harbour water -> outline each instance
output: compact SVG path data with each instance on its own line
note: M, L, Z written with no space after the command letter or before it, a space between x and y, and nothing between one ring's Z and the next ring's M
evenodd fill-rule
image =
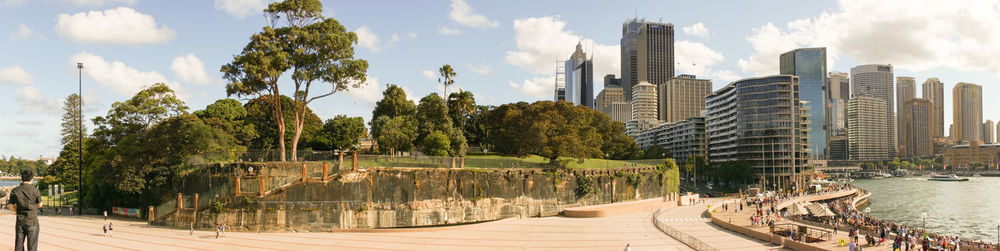
M927 213L926 229L941 234L956 235L964 239L982 240L989 242L996 242L998 237L998 224L1000 224L1000 177L971 177L969 182L951 182L927 181L927 177L913 176L912 177L871 180L856 180L853 185L873 192L869 200L870 214L877 218L915 227L923 226L922 214Z

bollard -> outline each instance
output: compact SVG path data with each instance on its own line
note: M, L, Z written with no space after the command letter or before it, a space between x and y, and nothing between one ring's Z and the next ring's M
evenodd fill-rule
M148 207L148 211L147 218L149 223L152 223L155 219L154 208L155 207L151 205Z
M338 170L342 168L343 166L344 153L343 152L339 152L341 153L338 153L338 164L337 166Z
M178 193L177 196L177 206L176 206L179 212L179 209L183 208L183 204L182 193Z
M260 177L259 180L259 196L262 197L263 197L265 193L264 186L264 177Z
M301 182L304 183L307 181L307 164L305 163L303 163L301 169L302 176L301 177Z
M233 196L239 196L241 192L241 178L237 176L235 179L235 195Z
M194 203L193 207L195 210L196 212L199 206L198 198L199 200L199 195L200 194L196 193L194 195L193 205Z
M322 181L325 182L328 180L328 164L329 163L325 162L323 164L323 174Z
M353 163L353 167L352 169L353 171L357 171L358 165L358 158L357 151L353 151L352 154Z

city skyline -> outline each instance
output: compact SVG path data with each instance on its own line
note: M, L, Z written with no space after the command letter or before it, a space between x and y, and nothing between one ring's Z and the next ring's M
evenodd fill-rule
M905 13L920 13L923 9L847 1L812 3L776 2L760 3L733 3L719 14L733 16L778 5L798 10L773 16L742 16L745 20L704 18L705 13L691 10L708 9L700 3L668 3L642 2L596 10L583 8L564 10L565 4L553 2L539 3L531 10L517 9L511 4L476 1L443 1L431 3L401 2L382 11L400 18L386 19L359 11L376 8L377 3L325 1L324 14L334 18L359 35L358 56L371 62L368 88L335 95L311 106L323 120L339 114L369 118L372 105L386 83L401 84L412 98L439 91L434 69L445 63L455 65L459 74L454 89L472 90L481 104L493 104L550 99L555 58L565 60L578 41L594 60L594 94L600 93L604 74L620 74L618 55L622 21L635 17L674 25L677 56L674 75L691 74L712 81L714 91L736 80L778 74L778 54L798 48L828 47L828 71L848 72L851 67L863 64L893 64L895 76L911 76L919 82L936 76L944 83L944 128L952 123L951 89L958 82L982 84L984 98L1000 92L996 65L976 62L977 57L944 60L940 54L966 53L957 41L947 41L939 52L912 57L933 48L927 43L904 39L904 47L861 38L878 37L879 24L906 19ZM126 99L142 87L161 81L176 88L193 111L225 96L219 69L264 22L258 6L225 5L226 1L169 3L146 1L4 1L0 4L1 32L8 36L0 40L0 88L4 93L0 110L11 123L1 125L0 155L21 157L54 156L58 151L59 101L75 91L76 74L75 61L85 62L83 81L86 120L105 114L111 103ZM906 31L959 36L974 45L995 44L1000 38L971 36L1000 26L1000 15L995 6L972 6L968 4L928 5L942 13L921 17L948 25L958 24L957 10L977 10L969 14L985 25L973 31L908 27ZM900 9L901 14L875 15L838 25L834 22L859 15L858 8L886 14ZM982 120L1000 118L1000 111L985 103ZM798 20L827 35L815 36L809 31L787 25ZM97 30L100 23L115 24L126 21L140 24L130 30L113 24ZM981 48L969 55L1000 55L1000 49ZM876 28L852 33L867 24ZM400 25L401 19L420 20Z

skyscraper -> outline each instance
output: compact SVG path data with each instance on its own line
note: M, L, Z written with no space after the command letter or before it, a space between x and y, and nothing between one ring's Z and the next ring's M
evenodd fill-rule
M646 81L655 84L663 83L674 74L674 68L673 25L669 23L648 22L644 19L632 18L623 23L622 30L622 37L620 45L621 51L621 83L626 93L632 93L632 87L642 81ZM631 97L626 96L627 100L631 102Z
M911 77L900 76L896 78L896 107L897 119L896 123L897 127L897 149L901 146L905 146L904 141L904 135L901 131L904 125L904 115L903 117L905 103L910 100L916 98L915 80ZM907 153L912 152L907 149L898 149L902 153Z
M706 126L709 145L709 160L715 162L745 160L756 169L765 185L787 187L796 173L808 163L807 140L804 136L807 129L802 122L802 108L798 98L798 77L791 75L774 75L770 76L738 80L714 92L706 98Z
M622 88L616 85L607 85L597 96L595 103L595 109L609 116L613 120L623 123L631 119L631 106L627 103L625 103L625 96Z
M621 87L620 82L620 78L616 78L616 75L612 74L608 74L604 76L604 85L606 88L610 86Z
M982 86L970 83L960 82L954 86L952 93L953 95L953 121L954 131L952 137L954 142L969 142L983 139L981 134L982 112Z
M705 106L705 97L712 93L712 84L710 80L698 79L692 75L681 75L671 78L665 82L659 85L658 96L659 121L670 123L675 121L684 120L693 117L699 116L701 111Z
M932 136L941 138L945 137L944 128L944 115L943 108L944 104L943 93L943 83L937 78L928 78L922 85L922 98L929 99L933 104L933 120L932 125L933 127L932 132L933 132Z
M632 119L626 123L626 134L636 138L641 131L652 128L659 124L657 118L657 93L656 86L644 81L633 87L632 94L632 101L630 102L632 110Z
M933 122L932 118L933 114L933 104L929 99L923 98L919 99L910 99L904 104L903 109L900 115L901 119L901 130L903 146L905 156L910 157L928 157L934 155L934 143L932 136Z
M849 151L847 140L847 103L850 97L850 86L848 74L840 72L830 72L826 81L826 92L827 96L826 109L827 154L827 158L831 160L847 160Z
M571 56L569 60L565 61L565 80L566 100L574 104L594 108L593 81L593 60L587 59L586 54L582 49L582 45L578 43L574 52Z
M826 129L826 103L828 95L823 92L827 73L826 58L826 48L821 47L817 48L805 48L797 49L781 54L779 58L780 66L780 74L799 76L800 98L807 110L808 124L808 137L810 156L814 159L826 159L827 134Z
M882 98L860 95L855 94L848 102L848 131L849 159L853 161L878 161L890 159L890 153L892 149L892 145L885 143L890 140L891 134L887 134L889 124L883 122L889 119L884 111L888 105Z
M891 65L868 64L870 65L862 65L851 68L852 97L864 96L881 99L885 104L883 113L885 119L872 121L867 120L863 123L884 123L886 128L886 140L879 143L886 144L887 159L892 158L895 154L896 150L895 117L893 106L895 104L893 96L893 69Z
M983 125L983 141L988 144L992 144L995 143L994 129L995 125L994 126L994 121L990 120L986 120Z

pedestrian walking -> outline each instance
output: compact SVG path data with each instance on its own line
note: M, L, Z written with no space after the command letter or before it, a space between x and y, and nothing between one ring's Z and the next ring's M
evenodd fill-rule
M39 225L37 217L42 206L40 191L35 187L31 183L34 177L33 171L28 170L24 170L20 173L22 184L10 191L8 205L9 210L16 213L15 234L15 251L22 251L26 249L29 251L33 251L37 250L38 237L39 233Z
M104 234L104 235L106 238L108 234L107 225L102 224L102 230Z
M103 212L104 220L107 221L108 219L108 215L106 210L104 211Z
M630 246L631 245L627 243L625 249L624 247L624 251L631 251Z
M193 223L194 222L190 223L190 230L189 235L193 236L194 229L193 228Z
M113 236L113 226L111 222L109 222L108 225L108 235L109 237Z

